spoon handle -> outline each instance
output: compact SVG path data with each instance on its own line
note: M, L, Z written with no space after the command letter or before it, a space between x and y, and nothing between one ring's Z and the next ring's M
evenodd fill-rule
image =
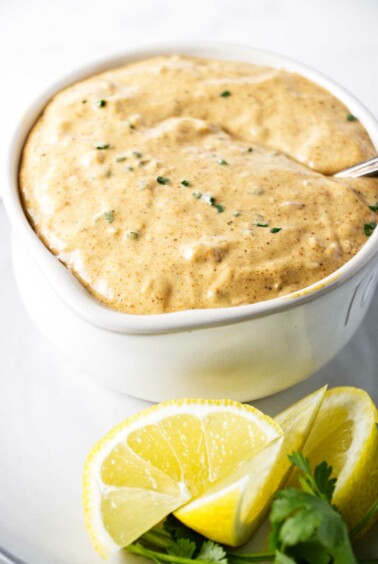
M336 177L352 178L356 178L364 176L378 176L378 156L341 171L334 175Z

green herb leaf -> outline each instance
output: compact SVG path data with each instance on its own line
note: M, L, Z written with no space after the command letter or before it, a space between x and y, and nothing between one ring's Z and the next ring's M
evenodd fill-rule
M97 107L101 108L105 107L107 103L106 100L100 99L102 100L98 100L95 104Z
M190 187L190 185L191 185L189 181L185 180L184 180L180 182L182 183L181 184L186 187Z
M119 162L123 162L128 159L127 158L126 156L119 156L115 158L116 162L121 163Z
M113 222L115 218L114 214L115 214L114 210L111 210L104 213L105 220L109 222L107 223L111 223Z
M192 541L186 538L180 538L173 542L167 549L168 554L185 558L191 559L196 549L196 544Z
M96 147L96 149L101 150L105 150L109 148L110 146L110 144L106 143L102 143L104 144L98 144Z
M254 225L258 227L264 227L262 228L268 227L269 224L267 223L255 223Z
M332 467L330 466L324 461L315 468L314 475L312 477L309 460L302 453L294 452L288 456L290 462L302 471L303 475L299 477L300 482L303 490L311 494L322 498L330 502L336 485L336 478L330 478L332 471Z
M296 564L296 561L279 551L276 551L276 556L274 562L274 564Z
M372 234L377 225L377 222L372 222L368 224L365 224L364 227L364 232L367 237L370 237Z
M225 97L223 98L231 96L231 92L228 90L223 91L220 95L220 97Z
M270 547L275 550L281 551L284 555L294 559L294 562L306 562L305 554L317 555L316 559L311 555L311 564L357 564L350 543L347 527L340 514L331 504L332 495L335 485L335 479L331 479L332 468L325 462L318 465L312 475L308 459L298 453L294 453L289 456L290 461L299 468L302 473L299 479L304 492L292 487L286 488L277 493L271 509L270 518L272 525L272 531L269 538Z
M280 232L282 228L274 227L270 229L270 233L276 233Z
M218 159L217 163L221 165L228 165L228 162L226 160L222 159Z
M164 185L169 184L170 180L167 178L166 177L158 176L156 180L158 183Z
M134 150L136 151L132 151L132 153L136 158L140 158L142 157L142 153L138 151Z
M194 194L192 194L194 198L199 199L203 198L202 197L202 193L198 191L194 192L192 193Z
M224 550L220 545L213 542L213 541L208 540L203 543L199 553L195 559L198 560L208 562L216 562L220 564L227 564L226 552Z
M214 204L213 206L217 211L217 213L223 213L225 208L223 208L225 207L219 204Z
M346 117L347 121L348 121L352 122L357 121L357 117L356 117L352 114L348 114Z
M373 206L372 204L372 206L368 206L368 208L372 211L376 213L377 211L378 213L378 201L377 204Z

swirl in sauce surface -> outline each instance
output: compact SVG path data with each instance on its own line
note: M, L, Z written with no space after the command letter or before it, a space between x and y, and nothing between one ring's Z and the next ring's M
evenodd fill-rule
M171 56L142 61L97 75L67 88L52 98L30 133L24 149L20 172L20 189L27 214L39 237L99 301L117 310L137 314L150 314L188 309L232 306L265 300L299 290L329 275L352 257L367 240L365 225L374 224L376 215L368 206L375 206L378 199L378 181L370 179L348 181L325 176L373 156L375 151L366 131L343 104L325 90L301 76L289 72L242 63Z

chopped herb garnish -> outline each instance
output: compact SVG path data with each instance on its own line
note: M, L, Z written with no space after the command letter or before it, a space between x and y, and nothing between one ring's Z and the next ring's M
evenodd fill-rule
M106 143L102 144L100 144L96 146L96 149L101 150L105 150L109 148L110 146L110 144Z
M121 162L124 162L127 158L126 156L119 156L115 159L117 163Z
M270 229L270 233L276 233L280 232L282 228L274 227Z
M348 120L346 121L354 122L352 121L357 121L357 118L352 114L348 114L346 118Z
M208 194L203 194L201 198L201 199L209 205L212 206L213 206L215 202L215 198Z
M125 169L127 171L131 171L129 172L134 171L134 168L130 166L126 166Z
M112 223L114 220L114 210L112 210L105 212L104 215L105 218L108 223Z
M223 91L220 95L220 97L225 97L223 98L231 96L231 92L228 90Z
M138 239L139 237L139 232L130 230L126 232L126 237L129 239Z
M227 161L223 159L219 159L217 162L219 163L217 164L224 165L228 165L228 162Z
M140 158L142 157L142 153L138 151L132 151L132 153L136 158Z
M191 185L189 181L185 180L184 180L180 182L182 183L181 184L186 187L190 187L190 185Z
M239 217L240 216L242 212L240 210L236 210L231 214L235 217Z
M377 211L378 213L378 201L375 206L368 206L368 208L372 211L376 213Z
M269 548L262 552L247 553L235 551L209 540L188 528L170 514L162 526L156 526L145 533L133 543L125 548L127 552L142 556L157 564L165 562L187 564L193 563L248 564L259 562L271 562L283 564L307 563L316 564L357 564L356 560L351 543L353 529L350 534L342 516L332 503L336 480L333 476L333 469L324 460L312 471L308 460L302 454L293 452L288 458L298 471L298 487L287 487L277 492L271 506L269 517L270 525ZM367 515L362 519L354 530L361 531L374 517L377 506L376 499ZM375 563L378 559L373 559L368 562Z
M216 209L218 213L222 213L224 211L224 207L222 205L218 204L215 203L215 198L212 196L208 194L204 193L204 194L198 191L192 193L193 197L199 200L203 200L204 202L210 206L215 208Z
M87 100L85 99L84 100L83 99L81 103L83 104L86 104L87 102Z
M97 107L101 108L105 107L107 103L106 100L100 99L102 100L98 100L95 104Z
M164 185L169 184L169 182L170 182L168 178L160 176L158 176L157 179L156 179L158 183Z
M268 227L269 224L267 223L255 223L254 225L258 227L264 227L262 228Z
M370 237L372 234L377 225L377 222L372 222L368 224L365 224L364 227L364 232L367 237Z

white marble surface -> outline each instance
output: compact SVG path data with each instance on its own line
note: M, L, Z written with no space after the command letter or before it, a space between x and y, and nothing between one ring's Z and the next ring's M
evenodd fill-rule
M214 39L248 44L283 53L315 67L339 81L365 103L372 112L378 113L378 33L378 2L374 0L184 0L0 0L0 191L3 183L6 152L12 127L31 98L42 88L70 69L100 54L106 54L134 45L172 39ZM58 358L35 331L19 299L12 274L9 224L0 203L0 535L0 544L30 564L88 564L98 562L83 530L80 495L82 463L91 444L110 427L146 404L99 388ZM309 380L291 390L256 403L271 413L324 383L363 386L378 402L378 340L377 336L378 294L368 315L355 337L336 359ZM363 541L361 549L371 553L373 536L378 536L376 528L369 541Z

